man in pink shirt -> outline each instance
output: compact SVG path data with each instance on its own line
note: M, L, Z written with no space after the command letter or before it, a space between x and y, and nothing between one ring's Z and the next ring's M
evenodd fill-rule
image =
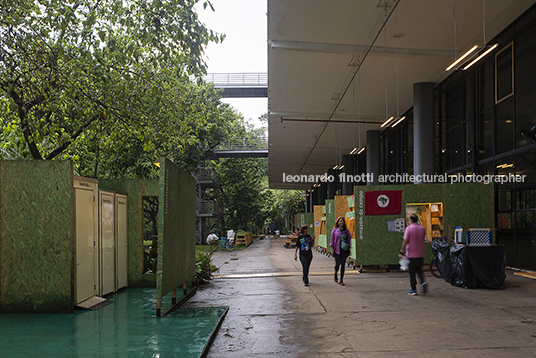
M405 229L404 238L399 255L400 259L406 251L406 257L410 260L409 267L409 272L411 289L408 294L413 295L417 295L416 284L416 274L420 278L423 293L427 293L427 283L424 279L422 268L424 260L424 253L426 229L418 223L418 218L416 214L411 214L410 218L411 224Z

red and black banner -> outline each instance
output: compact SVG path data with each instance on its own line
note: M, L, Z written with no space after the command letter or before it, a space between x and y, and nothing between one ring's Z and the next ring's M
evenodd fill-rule
M392 191L365 191L365 215L396 215L401 213L402 194L402 190L396 190Z

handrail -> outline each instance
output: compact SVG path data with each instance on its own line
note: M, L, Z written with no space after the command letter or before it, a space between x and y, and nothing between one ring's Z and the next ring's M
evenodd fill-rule
M268 83L268 77L267 73L209 73L203 77L204 81L214 83L215 87L267 87Z

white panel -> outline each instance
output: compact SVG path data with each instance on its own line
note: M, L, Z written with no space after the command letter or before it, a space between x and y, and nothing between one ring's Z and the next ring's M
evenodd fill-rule
M76 276L75 282L76 294L75 302L79 303L95 295L95 239L94 190L90 189L75 188L75 213L76 217L75 226L76 230L75 249L75 256L76 264L75 268Z
M115 228L114 213L114 193L99 191L99 211L101 260L100 259L101 287L101 295L105 295L116 291L115 259Z
M116 249L117 267L117 289L118 289L128 286L128 245L127 236L128 222L127 209L128 205L127 196L123 195L116 195L116 216L115 220L116 224L116 234L117 244Z

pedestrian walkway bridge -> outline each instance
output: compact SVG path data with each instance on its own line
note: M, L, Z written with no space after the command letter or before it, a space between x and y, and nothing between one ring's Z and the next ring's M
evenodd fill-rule
M237 138L222 143L211 150L207 151L205 155L205 159L226 158L253 158L268 157L268 137L264 136L262 137L257 137L253 138L249 137L245 138Z
M204 76L204 80L207 82L214 83L215 87L223 89L223 98L242 98L267 97L268 77L267 73L210 73Z

